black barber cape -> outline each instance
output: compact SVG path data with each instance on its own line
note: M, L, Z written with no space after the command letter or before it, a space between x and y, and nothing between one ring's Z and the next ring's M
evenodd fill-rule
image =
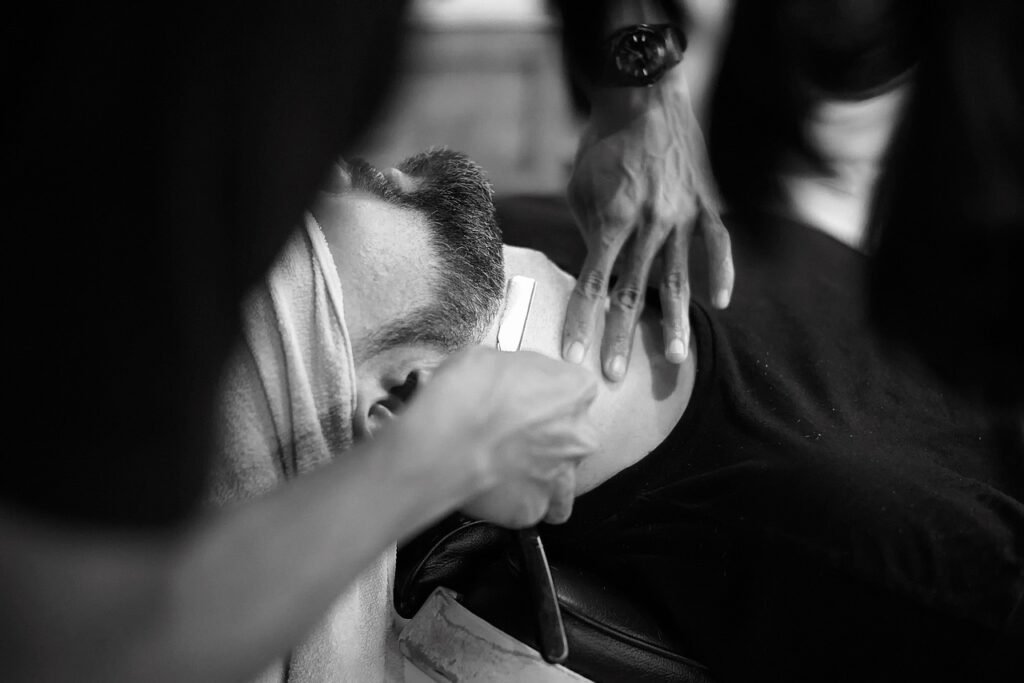
M591 570L632 596L693 647L687 654L709 665L716 677L726 681L783 680L977 680L987 665L1024 647L1007 630L1024 592L1024 509L1012 454L1005 453L981 407L959 398L870 331L864 297L866 258L826 236L793 224L766 225L762 242L773 249L747 250L737 243L737 287L731 308L720 313L695 304L690 314L699 352L696 383L688 409L671 435L653 453L578 500L571 521L544 531L549 554Z

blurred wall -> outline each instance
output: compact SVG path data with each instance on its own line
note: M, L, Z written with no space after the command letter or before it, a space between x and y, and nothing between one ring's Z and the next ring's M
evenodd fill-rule
M537 192L563 193L578 135L578 124L573 118L564 78L557 28L539 0L422 0L413 3L403 76L390 103L356 154L379 166L391 166L404 157L431 146L444 145L467 153L485 168L499 193Z

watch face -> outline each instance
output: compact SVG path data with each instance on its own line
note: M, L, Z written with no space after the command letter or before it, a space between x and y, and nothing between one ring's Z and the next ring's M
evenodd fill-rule
M669 54L664 36L654 29L644 26L638 26L620 38L614 47L612 55L616 71L625 79L639 84L648 85L657 81L669 65Z

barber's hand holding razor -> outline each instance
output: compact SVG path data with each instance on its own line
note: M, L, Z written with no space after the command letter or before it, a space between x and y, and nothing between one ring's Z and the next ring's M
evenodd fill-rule
M477 347L454 356L437 371L412 402L400 422L425 445L436 438L437 472L449 467L469 476L470 502L463 509L467 514L515 529L542 521L561 522L568 518L575 492L576 465L597 448L596 432L587 412L597 393L597 379L586 370L530 352L508 353Z
M656 257L661 257L660 289L666 357L673 362L682 362L690 345L688 311L690 296L688 254L694 233L703 232L709 264L710 290L713 305L724 309L731 297L734 276L729 235L720 218L717 192L710 170L704 140L693 110L685 78L678 78L673 82L627 93L611 92L593 94L591 119L581 139L568 189L568 200L585 241L588 253L566 313L562 345L563 358L579 363L592 343L596 316L605 314L605 299L613 268L619 276L611 295L601 353L603 372L612 382L623 379L628 365L635 326L643 306L648 280Z

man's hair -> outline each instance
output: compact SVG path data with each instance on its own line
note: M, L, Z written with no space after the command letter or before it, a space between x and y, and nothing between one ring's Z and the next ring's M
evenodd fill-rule
M500 308L504 291L504 269L501 233L496 221L492 187L479 166L463 154L442 148L434 148L404 160L396 167L414 180L412 189L405 190L364 160L354 160L342 164L351 176L351 189L366 191L391 204L416 210L425 217L430 231L429 240L439 261L432 302L400 320L391 322L372 332L367 340L367 348L376 353L402 344L425 344L451 351L479 342Z

